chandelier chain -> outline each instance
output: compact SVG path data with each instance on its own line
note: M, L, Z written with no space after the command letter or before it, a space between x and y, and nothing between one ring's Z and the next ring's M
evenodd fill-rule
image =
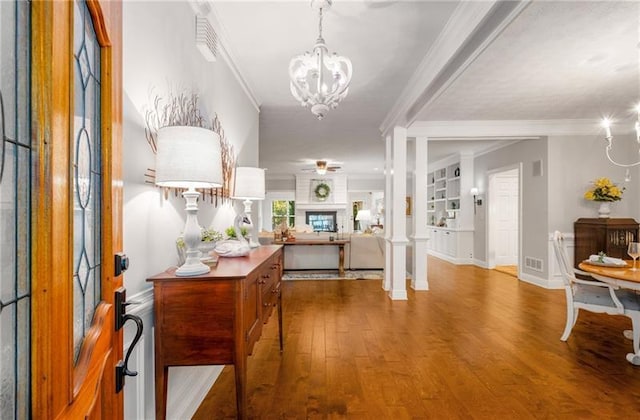
M318 26L319 34L319 39L322 39L322 29L323 11L323 7L319 8L319 22Z

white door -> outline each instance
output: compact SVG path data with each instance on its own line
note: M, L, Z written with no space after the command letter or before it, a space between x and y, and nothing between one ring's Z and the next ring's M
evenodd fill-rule
M490 186L491 190L492 206L492 216L491 223L496 265L517 265L518 261L518 204L519 198L518 194L519 186L519 181L518 170L514 169L509 171L498 173L493 176Z

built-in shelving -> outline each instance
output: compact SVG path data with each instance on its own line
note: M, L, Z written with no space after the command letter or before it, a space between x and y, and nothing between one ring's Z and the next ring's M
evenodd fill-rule
M460 162L455 163L428 173L427 178L427 210L428 216L427 220L429 225L435 225L443 218L449 218L460 210L460 183L461 177Z

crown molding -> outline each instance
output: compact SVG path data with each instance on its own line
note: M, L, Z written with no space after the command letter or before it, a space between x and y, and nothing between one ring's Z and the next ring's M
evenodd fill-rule
M461 2L454 11L451 17L411 77L397 100L381 124L380 131L384 134L391 130L394 125L406 125L405 113L418 97L424 86L428 86L455 53L472 34L475 29L492 8L495 2Z
M223 25L217 16L215 4L210 0L191 0L195 1L199 8L201 13L209 18L218 36L220 55L228 65L230 70L236 79L257 112L260 112L260 101L255 92L255 90L247 78L236 64L236 59L229 46L228 37Z
M461 2L455 10L445 27L406 85L398 99L379 127L383 135L391 130L395 125L407 126L414 122L419 112L440 96L493 41L529 4L530 0L516 1Z
M566 119L564 120L488 120L466 121L417 121L408 128L408 137L426 137L432 139L436 138L440 140L484 140L488 139L523 140L546 136L579 135L596 135L602 131L600 120L586 119Z

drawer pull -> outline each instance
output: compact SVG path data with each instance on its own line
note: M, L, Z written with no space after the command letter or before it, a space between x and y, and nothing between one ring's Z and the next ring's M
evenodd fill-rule
M265 307L268 307L272 304L268 303L263 303L264 308Z
M261 277L265 279L266 279L270 278L270 274L263 274Z

